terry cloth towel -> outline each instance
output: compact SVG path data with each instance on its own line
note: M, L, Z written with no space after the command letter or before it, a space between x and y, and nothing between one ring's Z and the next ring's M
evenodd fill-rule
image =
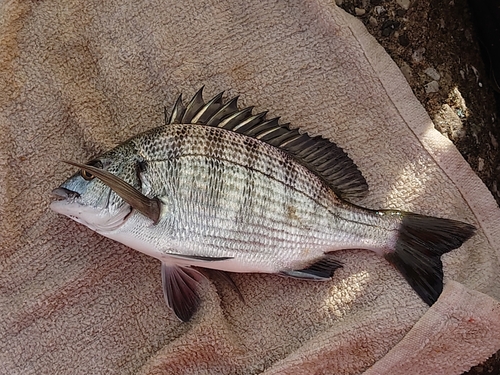
M394 63L357 20L341 11L332 1L219 1L57 0L31 1L11 0L0 4L0 166L0 374L10 374L371 374L458 374L481 362L500 349L499 209L487 190L448 140L438 134ZM367 197L357 203L372 208L394 208L470 222L478 226L478 233L463 246L444 256L445 288L437 303L428 309L393 266L369 251L342 251L337 255L345 265L330 282L311 282L259 274L234 274L234 280L246 301L216 277L202 287L202 307L189 323L179 323L162 298L159 261L96 234L87 228L49 210L50 192L76 170L60 160L83 162L142 131L163 124L163 106L171 107L179 93L190 96L204 84L207 98L225 89L228 98L240 94L240 106L252 105L312 134L322 134L346 150L365 176L371 189Z

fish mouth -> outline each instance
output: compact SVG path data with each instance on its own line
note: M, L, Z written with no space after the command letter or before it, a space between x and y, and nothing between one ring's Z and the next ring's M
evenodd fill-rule
M71 190L61 187L54 189L51 193L53 197L57 200L72 200L76 199L80 197L80 194Z
M95 207L91 205L82 204L79 200L82 194L63 187L60 187L53 190L51 193L54 198L49 207L54 211L66 216L77 222L82 224L97 232L102 234L114 231L123 225L128 219L133 211L132 207L127 204L123 205L119 208L110 213L107 207Z

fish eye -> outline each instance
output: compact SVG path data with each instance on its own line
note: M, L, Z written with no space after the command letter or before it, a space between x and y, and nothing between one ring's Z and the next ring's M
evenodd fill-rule
M93 179L95 176L87 171L82 169L80 172L80 174L84 179L88 181Z
M80 173L81 177L88 181L89 181L95 178L95 176L91 173L86 170L82 169L81 168ZM101 161L97 160L93 160L89 162L88 161L87 165L93 166L97 168L102 168L103 166Z

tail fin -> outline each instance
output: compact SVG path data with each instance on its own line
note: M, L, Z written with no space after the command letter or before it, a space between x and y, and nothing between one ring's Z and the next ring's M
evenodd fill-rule
M430 306L437 300L443 290L443 273L441 255L459 247L474 234L476 228L469 224L453 220L432 217L409 213L402 213L402 221L394 251L385 255L386 259L399 270L418 295Z

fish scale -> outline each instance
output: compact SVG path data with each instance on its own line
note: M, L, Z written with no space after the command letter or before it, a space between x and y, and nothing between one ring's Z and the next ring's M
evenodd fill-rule
M474 226L462 222L393 210L370 210L349 202L367 194L368 187L364 178L348 155L334 143L320 136L312 137L274 119L266 119L266 111L253 116L251 107L238 110L236 98L224 103L221 92L205 104L200 89L185 107L180 96L164 125L138 135L85 164L68 162L82 169L52 192L58 199L51 203L52 209L85 225L101 234L160 260L162 264L162 282L166 302L181 320L188 321L197 310L200 302L198 294L199 284L204 278L193 266L222 271L275 273L285 276L313 280L329 280L342 264L331 255L337 250L360 249L371 250L384 257L398 270L423 300L430 305L436 301L443 289L443 271L440 256L462 245L474 232Z

